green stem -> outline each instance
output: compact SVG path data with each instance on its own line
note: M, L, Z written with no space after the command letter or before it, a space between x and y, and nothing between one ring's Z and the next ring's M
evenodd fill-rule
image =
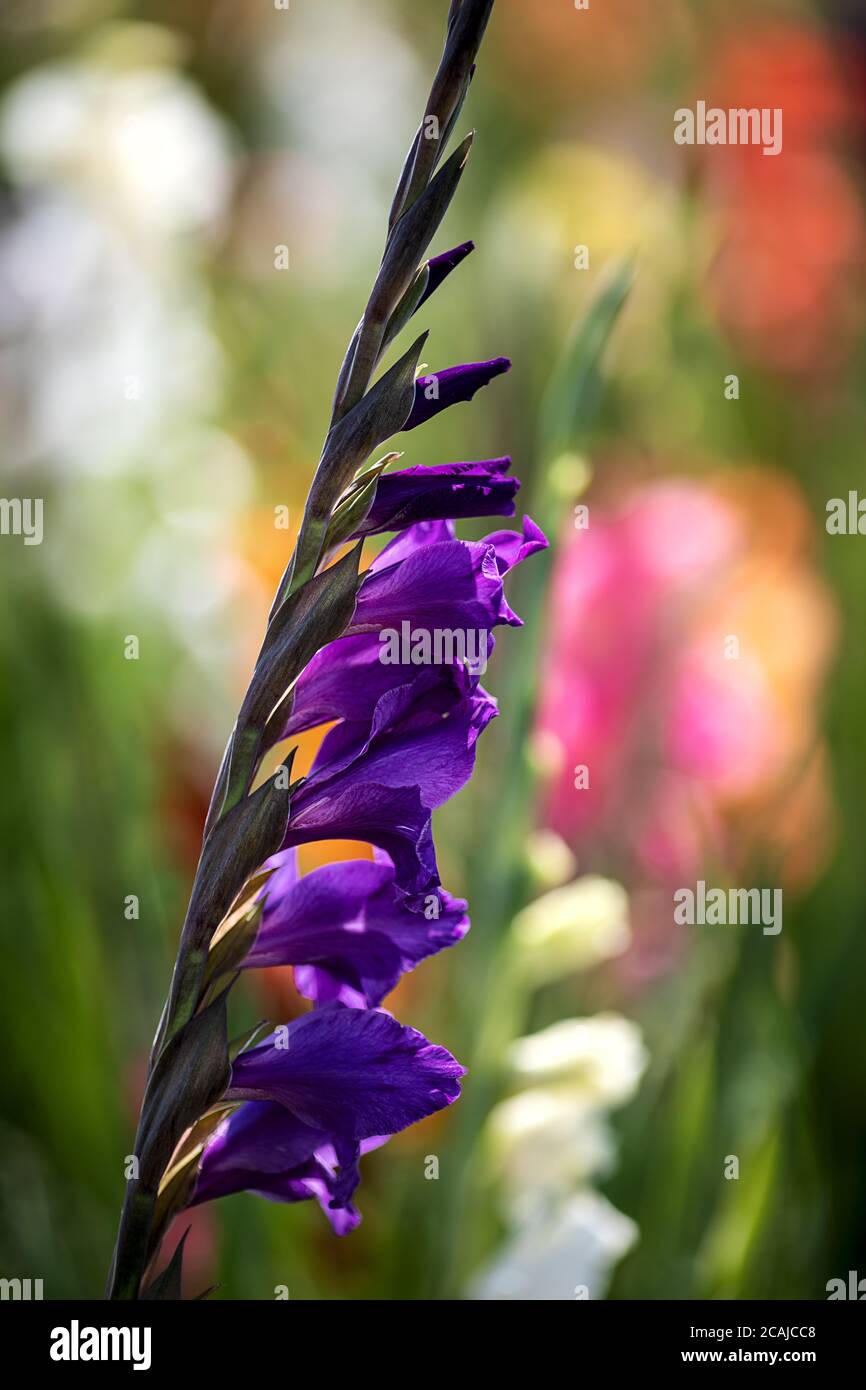
M130 1183L123 1205L114 1256L106 1296L111 1301L133 1301L139 1298L141 1282L149 1260L150 1232L156 1198L155 1194L137 1190L136 1183Z

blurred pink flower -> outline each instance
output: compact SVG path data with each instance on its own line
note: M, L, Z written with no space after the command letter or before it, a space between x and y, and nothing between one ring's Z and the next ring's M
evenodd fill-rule
M794 484L774 474L743 471L708 481L671 478L631 487L608 503L591 503L589 528L565 535L557 560L549 609L546 658L537 730L539 752L549 772L544 820L578 850L583 866L614 872L633 888L686 883L710 865L732 873L749 861L777 864L789 883L815 873L827 844L830 816L820 759L817 706L834 641L835 609L809 557L810 521Z

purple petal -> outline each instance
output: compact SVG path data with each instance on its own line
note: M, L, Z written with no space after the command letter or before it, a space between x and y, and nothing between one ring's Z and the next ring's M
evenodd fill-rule
M317 1198L337 1234L345 1234L356 1227L361 1217L350 1201L360 1177L358 1166L360 1147L355 1141L335 1138L324 1131L307 1125L279 1103L254 1101L242 1105L221 1123L203 1150L191 1206L246 1190L273 1201L294 1202Z
M370 843L384 850L394 862L399 891L407 896L411 905L420 904L438 891L440 883L432 835L432 813L424 805L417 787L394 788L347 779L320 786L307 784L296 796L292 815L284 843L285 848L328 839L353 840Z
M452 1103L460 1093L459 1079L466 1071L445 1049L431 1044L421 1033L401 1025L384 1011L337 1008L315 1011L295 1020L263 1043L242 1054L235 1062L227 1099L275 1100L308 1126L355 1140L395 1133Z
M409 683L386 692L377 704L372 721L344 721L325 736L313 764L307 784L298 795L299 800L311 785L321 785L348 774L384 787L417 787L424 805L433 810L458 792L472 774L477 738L497 712L496 702L478 685L473 686L469 673L461 665L425 668Z
M317 725L342 719L371 720L380 697L387 691L410 682L418 676L419 668L410 664L382 663L382 642L377 633L366 633L339 639L321 650L299 680L291 713L280 738L286 738ZM488 662L496 646L491 634L486 642Z
M333 719L370 719L379 699L388 691L417 677L419 667L412 664L413 637L425 633L442 638L462 633L466 655L482 653L482 632L488 633L484 655L488 661L495 645L489 628L502 623L520 623L505 599L502 578L511 568L548 543L532 520L524 517L523 532L500 531L476 543L456 541L446 521L421 522L398 535L378 556L364 577L352 626L368 629L328 644L313 658L297 682L289 715L280 735L284 738ZM398 640L400 661L382 660L390 654L378 635L383 629L392 631ZM444 589L441 582L446 575L450 581ZM462 653L455 647L455 660ZM483 662L472 673L477 676Z
M430 631L487 631L499 624L520 625L520 621L507 603L495 548L485 541L471 542L449 540L420 547L394 564L381 564L363 580L348 633L399 629L404 619L414 628ZM382 562L390 548L378 558Z
M419 549L426 546L456 540L455 524L447 519L422 521L394 537L375 557L365 573L373 574L413 554Z
M496 553L497 566L503 575L532 555L548 548L550 543L540 527L528 516L524 516L522 535L513 531L504 530L492 533L485 538L485 543L493 546Z
M431 811L463 786L473 770L477 738L497 711L495 702L461 665L424 668L410 683L388 691L377 702L372 719L342 722L326 735L306 781L295 794L283 848L325 838L367 840L385 850L395 864L398 891L415 899L435 893L439 883L430 825Z
M403 429L407 431L417 427L453 404L471 400L477 391L497 376L509 370L512 365L508 358L500 357L489 361L463 364L419 377L416 383L415 402Z
M283 965L299 967L294 975L301 992L320 1002L334 998L356 1007L377 1006L405 972L412 970L420 961L462 938L469 927L465 903L442 892L433 917L410 911L395 889L395 871L389 860L373 863L361 860L327 865L299 879L291 851L263 890L265 905L261 926L252 949L243 963L244 968Z

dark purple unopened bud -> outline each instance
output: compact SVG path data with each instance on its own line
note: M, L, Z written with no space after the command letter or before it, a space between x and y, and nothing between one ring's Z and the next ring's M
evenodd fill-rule
M455 247L437 256L430 258L428 262L428 280L426 288L417 305L416 312L435 292L455 268L475 249L474 243L470 240Z
M471 400L477 391L499 375L510 370L511 362L508 358L501 357L484 362L463 364L421 376L416 379L414 404L403 429L407 431L415 428L445 409L454 404Z
M390 531L402 530L414 524L426 521L475 517L491 515L512 516L515 511L514 499L520 486L519 480L507 472L512 460L507 456L496 459L431 466L418 466L381 475L374 501L365 519L354 533L354 538Z

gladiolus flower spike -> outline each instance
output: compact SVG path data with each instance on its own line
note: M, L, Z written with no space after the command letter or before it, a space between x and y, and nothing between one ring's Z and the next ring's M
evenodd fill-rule
M144 1281L171 1218L184 1208L245 1189L284 1203L316 1198L337 1234L349 1232L361 1219L353 1203L362 1153L457 1099L464 1068L447 1052L379 1007L403 974L468 931L467 905L441 887L431 829L432 811L460 789L472 774L477 737L498 711L480 682L495 626L520 624L505 598L504 576L547 541L527 517L522 534L501 530L476 543L456 539L455 518L514 515L518 484L506 458L384 471L393 456L371 466L368 459L386 440L473 394L510 366L504 357L417 377L424 334L370 385L381 358L408 320L473 249L470 242L427 260L427 250L462 176L471 139L439 165L468 88L493 0L452 0L443 56L393 200L383 261L340 372L329 430L308 497L295 549L277 592L257 661L218 774L168 997L154 1042L135 1146L138 1173L128 1183L109 1282L111 1298L165 1297L175 1278ZM226 997L243 970L290 965L310 1011L258 1041L227 1042ZM262 760L276 743L327 722L331 727L306 778L292 780L290 756L266 781L258 778ZM333 863L301 877L295 847L329 838L368 841L373 860ZM396 535L364 571L360 567L364 537L386 531Z

